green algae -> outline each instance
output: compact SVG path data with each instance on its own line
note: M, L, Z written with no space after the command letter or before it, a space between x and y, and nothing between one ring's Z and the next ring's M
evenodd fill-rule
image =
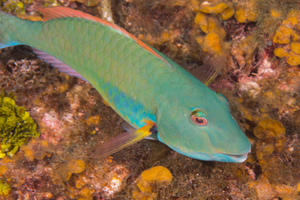
M27 142L29 138L34 137L38 137L41 135L37 131L37 125L26 110L26 108L17 106L14 100L10 97L6 97L4 91L0 95L0 133L1 143L0 158L2 158L6 155L12 157L18 150L20 146Z
M11 188L9 184L6 180L2 179L0 179L0 195L3 197L7 196L10 192L11 190Z
M3 3L3 11L11 13L25 13L26 4L32 4L33 2L33 0L4 0Z

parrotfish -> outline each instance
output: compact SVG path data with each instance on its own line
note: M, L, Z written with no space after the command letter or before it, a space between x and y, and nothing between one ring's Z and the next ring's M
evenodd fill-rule
M85 13L65 7L54 7L50 8L38 9L44 16L44 21L35 22L22 19L0 11L0 48L21 45L31 46L38 57L51 64L59 70L69 75L75 76L88 82L96 88L106 102L128 123L124 126L128 131L119 135L98 148L90 157L95 158L109 155L145 138L157 139L179 153L195 159L228 162L244 162L251 148L250 142L233 117L230 113L228 103L224 96L211 90L207 85L217 73L213 70L204 70L200 80L154 48L148 45L118 26Z

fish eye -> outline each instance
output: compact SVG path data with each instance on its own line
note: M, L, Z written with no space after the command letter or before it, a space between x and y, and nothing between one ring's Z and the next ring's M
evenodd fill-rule
M225 96L219 93L216 93L226 102L229 106L229 103L227 99L226 100Z
M202 126L206 126L208 123L208 121L206 117L204 112L200 110L196 110L192 112L191 115L191 120L197 125Z

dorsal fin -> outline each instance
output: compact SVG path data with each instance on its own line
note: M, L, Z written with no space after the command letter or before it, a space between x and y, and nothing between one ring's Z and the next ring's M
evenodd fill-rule
M207 86L214 80L221 71L222 69L226 64L226 54L222 54L224 55L219 55L217 58L216 56L209 59L208 62L204 63L203 65L192 70L189 72L193 75Z
M117 30L128 37L129 38L133 39L138 45L149 52L153 55L164 61L164 62L170 66L171 66L164 58L152 49L146 44L144 43L133 35L128 32L124 29L114 24L88 14L84 13L80 11L76 10L66 7L51 7L47 8L37 8L37 10L41 12L44 16L44 22L53 19L67 17L75 17L89 20L101 23L114 29Z

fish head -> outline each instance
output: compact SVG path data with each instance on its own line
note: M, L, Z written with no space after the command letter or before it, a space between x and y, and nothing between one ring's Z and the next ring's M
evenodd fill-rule
M224 96L213 91L206 87L203 92L203 85L200 91L193 91L192 95L180 98L180 93L177 98L174 97L166 103L160 105L157 116L158 140L164 143L174 150L182 154L192 158L209 161L232 162L240 163L245 161L251 149L251 145L249 140L241 129L236 121L230 113L228 103Z

